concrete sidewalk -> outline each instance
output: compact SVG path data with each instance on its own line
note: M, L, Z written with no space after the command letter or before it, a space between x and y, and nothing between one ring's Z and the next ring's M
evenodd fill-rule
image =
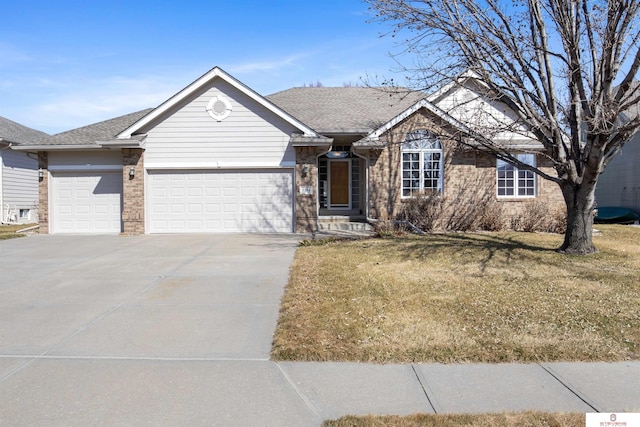
M279 363L281 370L310 408L322 419L333 419L344 415L436 413L478 413L533 410L548 412L640 412L640 362L600 363L502 364L481 364L445 365L438 364L379 365L348 363Z
M232 426L318 426L325 420L338 418L344 415L438 413L476 413L533 410L552 412L640 412L640 362L573 364L575 363L484 365L480 364L458 365L419 364L415 365L379 365L348 363L305 363L250 360L209 360L122 358L4 358L0 359L3 380L0 389L0 425L207 425Z
M574 364L570 363L490 365L486 364L442 365L438 364L382 365L350 363L302 363L269 361L269 353L279 305L299 236L196 235L192 236L37 236L0 242L0 425L54 425L77 426L96 425L319 426L323 421L350 414L471 413L534 410L557 412L640 412L640 362Z

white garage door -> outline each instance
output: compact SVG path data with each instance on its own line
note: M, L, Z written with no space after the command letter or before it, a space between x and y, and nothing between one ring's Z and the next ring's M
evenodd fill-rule
M292 232L293 228L292 170L265 170L263 171L149 171L148 180L149 232L154 233L241 232Z
M52 174L51 224L53 233L121 233L122 172L56 172Z

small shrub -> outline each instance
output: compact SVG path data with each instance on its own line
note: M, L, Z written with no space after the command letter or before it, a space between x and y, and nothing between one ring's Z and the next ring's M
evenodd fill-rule
M545 232L563 234L566 230L566 214L563 208L554 209L550 211L545 203L538 201L527 202L519 215L511 219L511 228L516 231L533 232Z
M559 234L565 234L567 226L566 209L564 208L558 208L551 212L550 211L549 220L546 229L541 231Z
M420 193L409 199L403 202L402 210L397 219L409 222L419 229L426 232L431 231L435 228L437 222L441 216L443 205L443 198L437 193Z
M341 240L337 238L332 236L332 237L323 238L315 239L317 238L310 239L306 239L302 240L299 244L299 246L303 247L316 246L321 246L330 244L338 241Z
M477 226L480 230L487 231L502 231L505 227L505 214L503 204L493 201L491 202L487 202L482 212L479 217Z
M398 232L395 225L393 221L389 220L381 220L374 223L373 226L374 237L383 238L394 237Z
M548 215L548 211L547 207L544 203L537 201L533 201L531 202L526 202L520 214L512 219L512 229L518 231L531 232L538 231L542 228L546 218Z

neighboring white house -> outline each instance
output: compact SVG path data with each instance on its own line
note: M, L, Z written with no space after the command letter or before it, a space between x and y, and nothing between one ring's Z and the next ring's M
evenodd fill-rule
M621 207L630 208L640 212L640 133L636 133L635 135L610 162L604 172L599 179L596 191L596 199L599 207Z
M25 146L38 142L49 135L27 127L2 117L0 118L0 223L38 223L38 163L36 154L23 151L17 151L10 149L17 146Z

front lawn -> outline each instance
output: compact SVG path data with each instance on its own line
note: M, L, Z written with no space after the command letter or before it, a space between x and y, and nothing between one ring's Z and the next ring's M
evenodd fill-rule
M353 361L391 363L431 362L455 363L464 362L614 361L640 358L640 227L597 226L603 233L594 240L601 253L583 257L562 255L553 251L563 242L560 235L524 233L441 234L334 242L324 245L300 247L296 254L281 310L272 352L274 360L329 361Z
M3 240L25 236L26 234L16 233L16 231L34 226L36 224L13 224L9 225L0 225L0 240Z

